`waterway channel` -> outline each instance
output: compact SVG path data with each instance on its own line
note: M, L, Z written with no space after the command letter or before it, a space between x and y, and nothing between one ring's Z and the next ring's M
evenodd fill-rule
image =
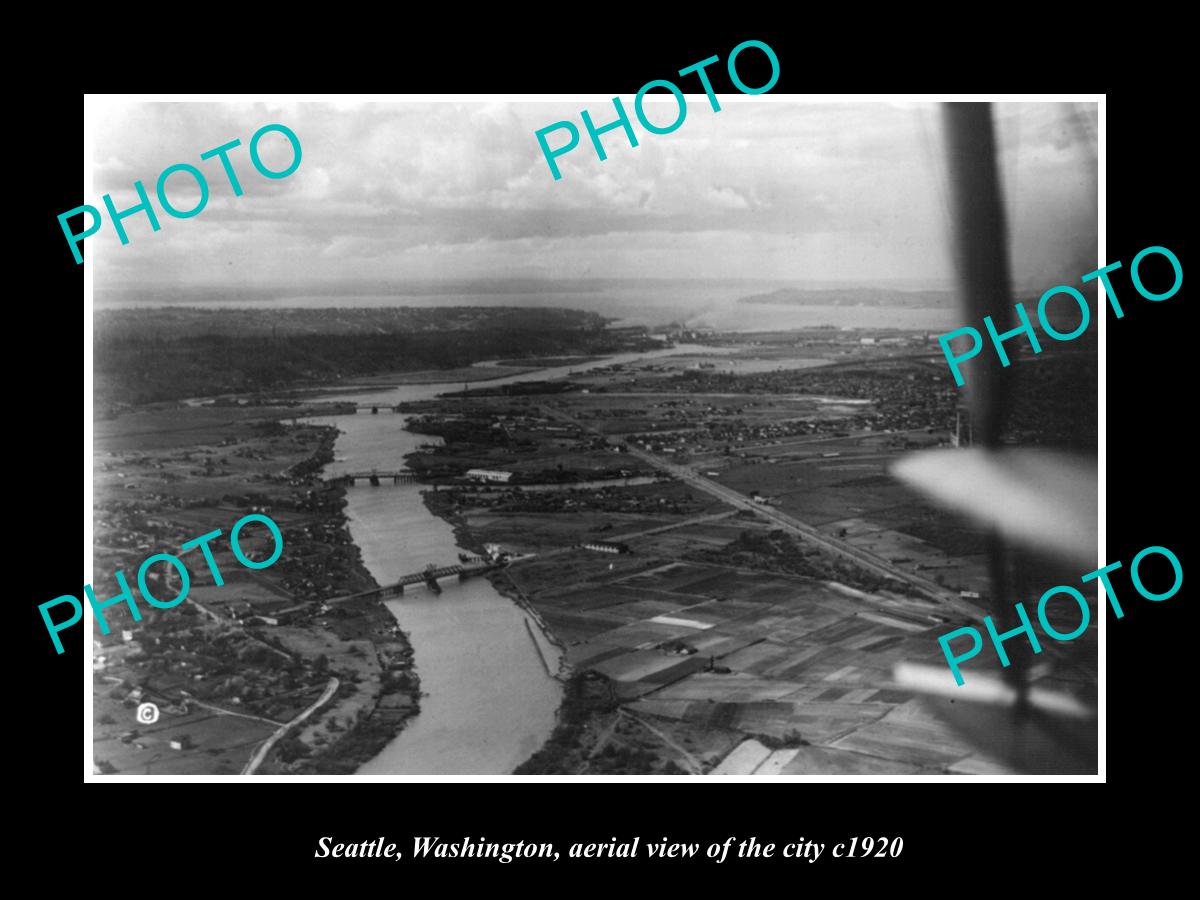
M542 745L552 731L563 688L556 678L561 654L528 613L481 577L462 582L447 581L440 596L418 586L385 603L411 641L422 692L420 713L374 758L357 771L368 775L508 774ZM378 488L361 481L348 489L347 515L351 535L361 552L365 566L380 585L433 564L456 564L459 551L451 525L430 513L421 498L422 485L394 485L386 478ZM410 416L365 413L305 420L339 428L334 461L323 471L326 478L353 471L392 470L403 467L405 454L440 439L404 430ZM319 398L391 407L397 403L432 399L440 393L461 390L462 382L407 385L370 392L326 394ZM699 351L712 355L714 348L680 345L671 349L614 356L583 365L547 369L480 382L492 386L524 380L561 378L590 368Z

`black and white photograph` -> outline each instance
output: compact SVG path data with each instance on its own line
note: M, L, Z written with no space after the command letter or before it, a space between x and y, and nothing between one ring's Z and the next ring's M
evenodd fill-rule
M1170 291L1174 256L1154 251L1101 277L1103 130L1098 94L972 98L704 92L693 74L640 96L368 96L87 97L84 123L93 188L63 224L63 259L83 257L91 308L89 589L43 609L46 645L86 645L87 779L390 780L423 777L919 781L1099 775L1101 675L1098 628L1110 601L1095 573L1107 562L1099 532L1102 362L1097 332L1115 294L1127 308ZM1173 556L1139 559L1147 592L1168 592ZM1120 602L1135 599L1125 558Z

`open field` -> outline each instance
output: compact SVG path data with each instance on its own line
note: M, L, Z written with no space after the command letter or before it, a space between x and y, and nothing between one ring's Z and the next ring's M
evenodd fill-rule
M491 544L519 557L486 577L539 616L564 652L569 672L557 729L519 772L748 774L1006 772L894 678L897 663L946 667L936 638L963 624L977 624L989 606L984 533L969 523L932 506L890 477L891 465L907 453L949 444L956 428L969 441L958 394L923 334L862 335L827 328L811 335L716 337L711 353L607 366L554 382L525 382L502 390L485 384L411 406L412 430L432 437L405 461L426 485L427 506L454 524L460 545L482 555ZM329 703L274 744L260 772L348 772L378 751L419 707L410 646L380 602L365 600L325 608L320 600L374 587L344 526L344 488L319 478L331 455L328 429L288 423L319 411L311 402L240 399L204 406L146 405L96 424L96 590L103 597L117 592L108 573L232 523L251 510L266 512L283 528L287 551L278 565L257 573L239 566L219 539L215 557L226 583L217 587L196 553L186 558L194 578L190 602L97 637L96 763L105 771L239 772L259 746L331 688ZM1035 660L1034 683L1095 703L1095 615L1089 632L1069 645L1052 644ZM1038 443L1087 441L1089 412L1082 402L1063 423L1038 401L1041 417L1017 416L1012 435ZM1034 556L1013 554L1021 597L1079 578ZM1026 392L1075 381L1062 356L1017 368ZM146 730L130 722L139 697L159 703L164 718ZM361 373L341 383L369 390L397 382L394 374ZM247 529L245 546L259 559L271 551L265 532ZM1065 603L1050 618L1069 632L1077 620ZM456 370L459 377L515 371L495 365ZM986 653L970 663L973 672L999 671ZM468 471L482 468L502 473L490 482ZM408 376L441 380L446 371Z
M987 605L986 537L977 526L930 505L890 476L890 464L909 452L948 444L959 406L938 359L892 346L873 351L826 334L819 349L826 366L787 369L789 347L775 346L779 366L736 367L761 348L725 346L711 357L620 367L572 377L571 386L513 397L472 397L469 413L481 435L500 422L516 443L493 439L486 452L495 467L511 471L561 465L579 479L625 443L638 450L615 457L658 466L663 482L633 486L565 483L550 493L518 486L484 489L449 480L426 500L475 544L494 543L526 556L492 577L498 586L530 602L567 648L567 660L582 682L556 737L523 770L544 772L645 771L696 771L723 774L1005 772L1005 765L966 740L893 678L899 662L946 668L937 637L963 624L977 624ZM972 591L983 598L949 605L875 571L866 572L755 511L778 510L836 540L944 588L946 596ZM1095 615L1090 632L1069 648L1047 647L1034 681L1094 703ZM1034 558L1017 557L1030 593L1078 577ZM480 458L469 431L426 457L443 463ZM749 501L740 509L674 475L685 469ZM602 553L581 546L599 540L622 545L623 552ZM976 671L1000 670L993 656L972 661Z

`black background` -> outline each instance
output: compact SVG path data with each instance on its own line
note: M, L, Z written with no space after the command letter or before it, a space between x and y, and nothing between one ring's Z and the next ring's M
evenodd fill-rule
M257 28L237 43L215 34L201 66L165 61L146 70L94 69L85 90L600 93L629 99L643 83L715 54L723 61L709 69L717 93L732 92L722 65L730 49L748 37L768 42L779 56L782 77L772 92L1107 91L1107 259L1127 266L1114 280L1127 315L1119 321L1107 312L1107 555L1127 566L1115 579L1127 616L1107 619L1107 781L1117 793L1101 803L1095 788L1040 782L1008 789L925 784L701 783L304 784L225 787L167 783L84 785L80 641L56 657L36 605L82 588L79 531L81 450L79 438L82 278L54 217L87 201L79 189L83 91L66 82L22 103L23 115L41 130L20 164L22 198L12 262L26 287L10 299L9 403L25 415L10 419L10 501L11 647L22 662L8 671L13 788L31 791L20 812L41 853L111 860L121 887L164 889L198 866L215 877L236 872L250 882L354 885L393 872L402 876L381 882L397 891L413 888L413 861L341 864L312 859L319 835L354 842L383 835L408 850L412 834L558 842L661 837L706 843L734 835L781 843L803 838L829 843L864 835L904 836L901 859L811 864L778 859L753 865L783 879L759 886L744 864L654 863L656 876L735 879L744 890L792 891L812 884L910 883L934 890L973 891L995 883L1034 888L1033 869L1103 868L1106 852L1159 854L1172 831L1158 817L1190 773L1191 632L1185 619L1190 572L1181 511L1191 506L1191 388L1184 221L1193 184L1182 129L1195 114L1166 73L1176 57L1132 24L1120 35L1121 57L1103 49L1119 39L1044 20L913 41L918 22L866 42L857 27L800 22L737 26L723 20L658 34L597 9L595 28L569 25L552 9L539 38L506 23L478 24L476 39L416 24L395 26L374 48L360 43L370 21L317 40L310 35L266 40ZM1155 604L1134 596L1126 571L1133 554L1153 543L1171 548L1184 564L1184 590ZM1186 270L1184 290L1162 303L1145 302L1128 285L1127 264L1150 244L1172 248ZM530 888L554 874L570 890L582 869L565 861L468 864L473 874ZM586 865L635 890L649 872L642 861ZM765 82L752 50L739 57L739 71L750 86ZM440 877L461 867L440 860L419 870Z

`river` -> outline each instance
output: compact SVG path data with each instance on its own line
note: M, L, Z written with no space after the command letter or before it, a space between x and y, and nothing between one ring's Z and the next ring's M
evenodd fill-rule
M561 652L546 638L531 615L480 577L463 582L447 581L440 597L419 586L385 603L411 641L422 692L420 713L374 758L357 771L367 775L507 774L534 753L552 733L562 692L561 683L549 674L558 670ZM429 513L421 497L422 485L393 485L387 479L379 488L360 483L347 491L349 532L362 553L364 565L379 584L387 584L430 563L454 564L460 551L449 523ZM439 442L436 437L405 431L408 414L362 414L312 418L305 421L339 428L334 462L325 468L326 479L349 471L390 470L404 467L404 456L422 444ZM391 406L397 403L433 399L437 394L461 389L461 382L407 385L376 391L322 395L322 399ZM672 349L618 355L577 366L546 369L478 383L492 386L525 380L561 378L590 368L691 352L713 353L715 349L681 344Z

